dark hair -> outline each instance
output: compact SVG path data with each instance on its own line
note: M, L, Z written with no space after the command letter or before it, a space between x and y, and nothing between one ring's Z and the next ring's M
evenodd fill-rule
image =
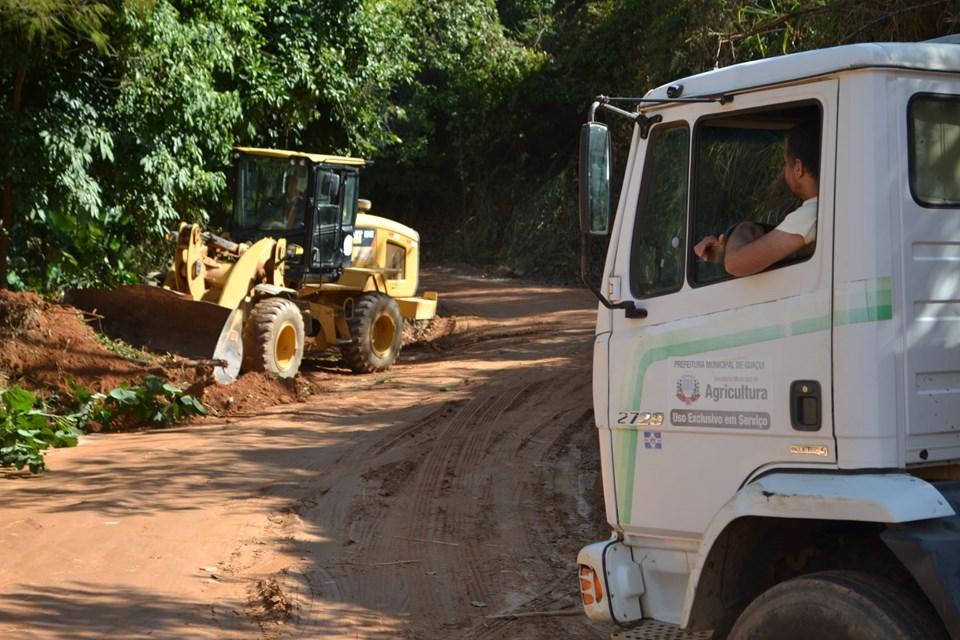
M786 152L788 157L801 161L805 169L819 180L820 144L820 126L818 122L811 121L798 124L788 131L786 138Z

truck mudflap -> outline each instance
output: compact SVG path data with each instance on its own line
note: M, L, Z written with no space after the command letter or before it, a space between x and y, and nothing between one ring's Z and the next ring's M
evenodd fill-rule
M640 566L634 562L630 548L616 540L601 541L583 548L578 555L579 575L581 597L585 612L590 619L598 621L624 623L640 620L643 616L639 597L646 591Z
M955 515L888 526L881 534L882 539L912 575L938 613L951 638L960 638L960 516ZM956 513L960 513L960 481L931 483L951 505Z

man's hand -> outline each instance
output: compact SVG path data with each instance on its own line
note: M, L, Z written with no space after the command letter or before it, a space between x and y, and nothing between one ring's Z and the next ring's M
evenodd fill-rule
M711 235L705 237L693 247L694 253L702 260L722 265L724 261L726 242L726 237L722 233L719 237Z

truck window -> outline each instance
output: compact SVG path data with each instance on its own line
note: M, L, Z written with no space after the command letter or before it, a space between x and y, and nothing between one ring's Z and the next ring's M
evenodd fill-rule
M799 123L819 123L821 119L818 106L810 105L750 112L708 119L698 124L695 134L695 158L692 197L692 246L704 237L724 234L735 224L746 221L757 223L758 234L774 228L790 213L800 207L803 201L792 193L784 181L785 138L788 131ZM721 264L698 260L691 252L691 282L694 286L712 283L730 278ZM792 256L774 265L780 266L810 258L815 247L812 242Z
M683 278L689 148L689 129L685 124L658 126L650 132L636 215L631 253L631 291L636 298L647 297L678 290L682 286Z
M915 201L923 207L960 207L960 96L920 94L911 99L908 109L910 190Z

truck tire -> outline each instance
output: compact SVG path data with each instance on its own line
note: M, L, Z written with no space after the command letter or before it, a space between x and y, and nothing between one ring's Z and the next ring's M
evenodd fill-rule
M916 594L885 579L870 574L852 571L825 571L802 576L785 581L769 589L749 604L736 621L727 640L758 640L772 638L780 640L911 640L922 638L926 640L947 640L948 636L932 608Z
M347 366L356 373L366 373L382 371L388 368L394 363L400 352L402 337L402 319L397 301L389 296L381 293L365 293L355 298L352 317L348 321L351 338L350 342L342 347L342 353Z
M262 300L255 304L246 323L244 331L244 370L271 372L282 378L291 378L298 372L302 359L305 335L303 319L300 309L295 303L288 299L275 297Z

